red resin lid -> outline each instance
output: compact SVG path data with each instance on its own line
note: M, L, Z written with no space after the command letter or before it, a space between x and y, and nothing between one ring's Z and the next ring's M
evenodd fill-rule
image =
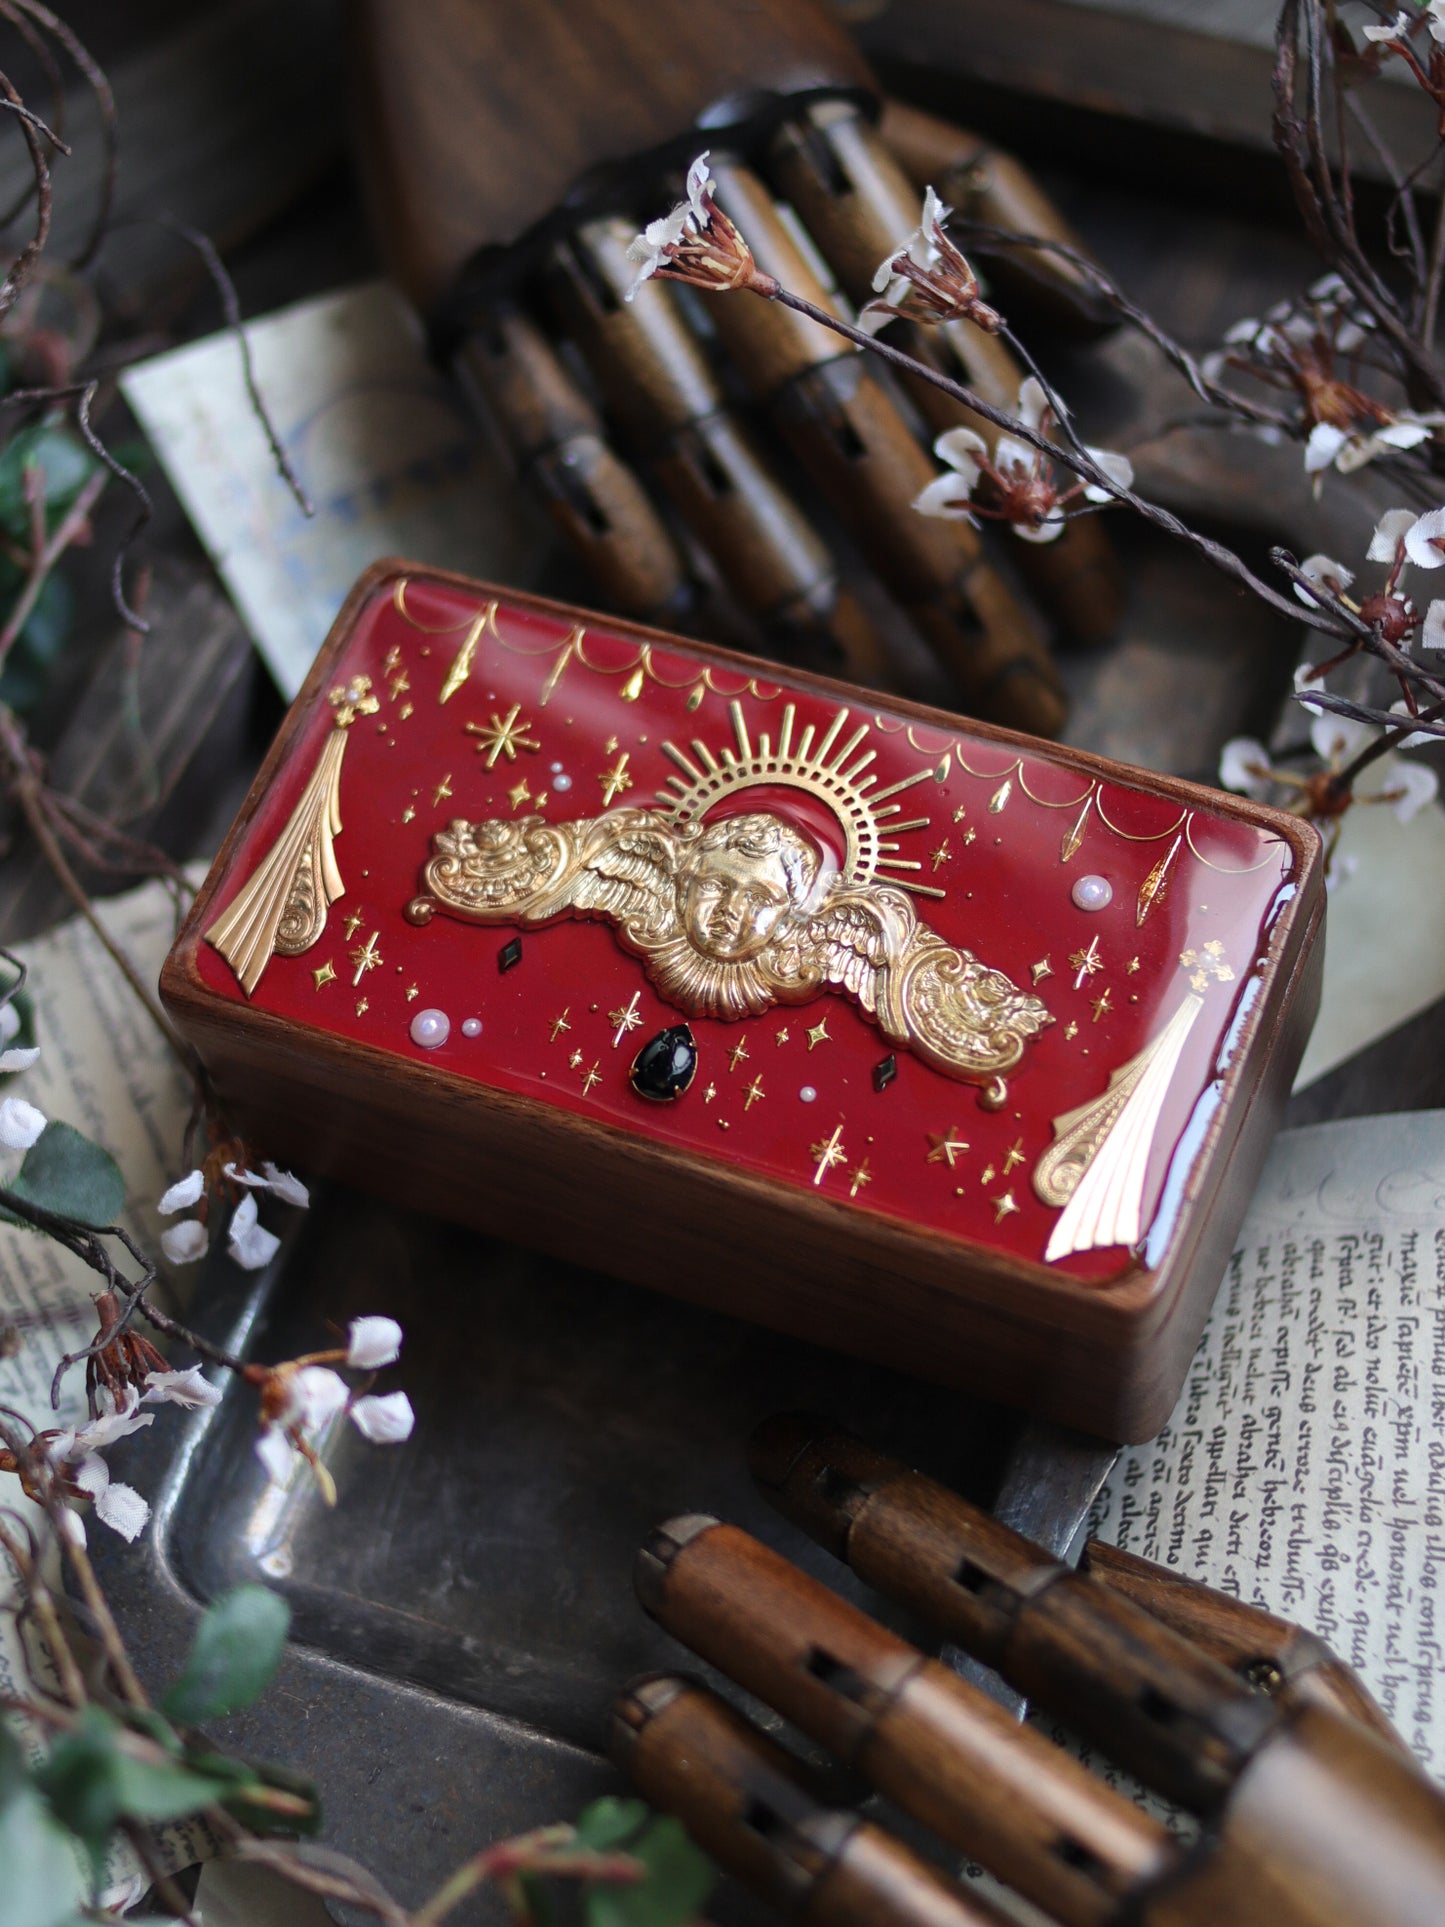
M306 694L290 751L219 878L197 967L215 996L607 1123L616 1129L1037 1263L1055 1242L1049 1270L1096 1286L1157 1261L1241 1023L1260 990L1274 916L1294 894L1296 855L1263 813L1221 798L1219 809L1099 775L1064 752L916 722L857 692L851 699L656 643L416 574L382 581L364 603L324 685ZM785 821L869 903L905 884L920 923L1043 1004L998 1109L985 1108L979 1089L884 1034L843 987L730 1020L685 1012L660 994L607 915L562 915L543 927L406 917L439 833L454 821L562 824L642 805L665 831L680 795L705 825L761 811ZM312 852L314 938L298 955L269 950L249 998L214 933L280 847L293 879L301 846ZM628 1075L638 1050L660 1030L686 1021L697 1046L696 1078L673 1103L640 1098ZM435 1010L450 1020L446 1042L432 1049L413 1040L413 1020ZM352 713L327 695L364 675L371 687ZM1061 1172L1039 1162L1069 1132Z

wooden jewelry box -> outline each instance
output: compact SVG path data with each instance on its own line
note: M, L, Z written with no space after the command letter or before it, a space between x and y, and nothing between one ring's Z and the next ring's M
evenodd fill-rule
M1203 788L499 588L390 561L371 568L350 595L165 963L162 998L264 1153L608 1272L1121 1439L1151 1436L1171 1410L1304 1046L1317 1005L1324 892L1317 835L1294 818Z

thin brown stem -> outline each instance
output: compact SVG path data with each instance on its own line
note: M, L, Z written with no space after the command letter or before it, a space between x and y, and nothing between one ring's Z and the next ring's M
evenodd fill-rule
M52 535L45 537L43 474L36 463L25 470L27 499L31 499L31 475L40 475L40 484L32 502L32 548L26 580L0 632L0 667L5 660L29 617L44 586L59 559L75 540L85 532L90 514L109 477L103 472L90 475ZM33 512L38 501L38 516Z
M0 1547L12 1563L32 1610L55 1669L62 1693L72 1707L80 1709L86 1702L84 1682L64 1633L53 1597L41 1576L38 1564L4 1526L0 1524Z

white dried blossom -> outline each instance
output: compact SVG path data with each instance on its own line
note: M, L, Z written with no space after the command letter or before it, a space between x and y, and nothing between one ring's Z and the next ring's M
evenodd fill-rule
M1431 510L1417 518L1403 536L1406 555L1415 566L1424 569L1433 569L1445 564L1445 506Z
M1222 750L1219 767L1219 779L1222 787L1260 800L1267 796L1271 787L1268 752L1259 740L1241 737L1229 740Z
M983 471L977 457L987 455L987 445L981 436L968 428L957 427L939 434L934 443L934 452L953 472L940 475L927 485L914 500L913 507L918 513L939 518L974 520L968 505Z
M1348 432L1328 422L1317 422L1311 430L1305 449L1304 464L1307 474L1320 474L1332 466L1341 474L1352 473L1383 455L1412 448L1429 439L1436 420L1402 413L1368 430L1353 428Z
M235 1208L228 1230L228 1250L233 1261L244 1270L260 1270L270 1263L280 1245L280 1239L259 1224L257 1203L253 1193L248 1192Z
M205 1186L204 1173L198 1167L172 1184L163 1194L156 1208L161 1215L171 1215L194 1206L201 1199Z
M280 1427L269 1426L262 1429L255 1442L255 1450L270 1483L277 1486L285 1486L293 1476L300 1460L300 1455Z
M46 1128L47 1119L39 1109L18 1097L0 1098L0 1146L12 1150L27 1151L36 1143Z
M1438 44L1445 44L1445 0L1430 0L1423 10L1431 36Z
M350 1321L346 1364L357 1370L377 1370L395 1361L399 1354L403 1336L401 1327L395 1319L381 1315L368 1315Z
M77 1462L106 1449L119 1439L154 1424L154 1414L139 1412L140 1395L130 1386L125 1404L118 1408L103 1387L97 1395L97 1402L108 1408L82 1426L60 1431L50 1443L51 1454L61 1465Z
M309 1207L309 1193L307 1187L290 1172L282 1171L273 1163L265 1161L259 1174L239 1167L233 1162L224 1165L224 1176L245 1188L270 1192L284 1202L304 1208Z
M1354 581L1353 573L1342 564L1325 554L1317 553L1305 559L1301 565L1301 573L1305 578L1336 595L1342 594ZM1316 601L1299 581L1293 583L1295 595L1309 606L1317 606Z
M186 1409L208 1408L220 1404L223 1395L221 1388L206 1380L201 1367L197 1365L185 1370L173 1371L152 1371L147 1375L141 1403L174 1403Z
M1435 650L1445 649L1445 601L1436 599L1429 603L1419 637L1420 647Z
M1400 508L1386 511L1376 523L1366 554L1366 560L1394 563L1397 558L1400 543L1418 518L1411 509Z
M162 1230L160 1239L162 1251L171 1264L195 1263L206 1255L209 1243L207 1228L197 1219L186 1219Z
M1407 823L1424 807L1435 800L1439 787L1437 774L1433 768L1416 761L1398 761L1393 768L1382 800L1388 800L1395 816L1402 824Z
M1121 453L1091 446L1085 445L1087 453L1108 478L1124 489L1132 489L1135 474L1130 460ZM1093 483L1085 483L1083 492L1086 499L1095 503L1105 503L1115 499L1112 491Z
M415 1422L412 1406L405 1392L397 1391L382 1396L367 1395L357 1400L350 1409L350 1416L363 1436L373 1443L382 1444L402 1442L410 1436Z
M346 1405L349 1395L348 1387L338 1373L325 1366L309 1365L290 1373L286 1385L287 1399L276 1421L285 1429L298 1429L304 1433L320 1433Z
M876 269L871 285L875 293L883 294L897 278L894 265L900 255L905 254L921 268L931 268L938 260L938 250L933 230L946 224L953 210L943 205L931 185L925 188L920 225L901 245L893 248Z
M38 1058L40 1053L38 1047L17 1046L0 1051L0 1075L16 1074L29 1069Z
M92 1499L96 1516L129 1542L133 1542L148 1522L151 1508L145 1498L128 1484L112 1480L106 1462L96 1453L86 1458L71 1476L72 1483Z
M1354 718L1327 712L1316 715L1311 723L1310 736L1315 753L1327 764L1338 765L1349 761L1373 739L1373 732L1368 724Z
M1363 26L1361 30L1363 38L1374 43L1388 42L1408 36L1413 19L1418 18L1407 9L1400 9L1393 22L1385 25L1375 24Z

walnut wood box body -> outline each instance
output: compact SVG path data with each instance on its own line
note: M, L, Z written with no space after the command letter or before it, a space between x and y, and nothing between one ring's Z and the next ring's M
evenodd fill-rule
M355 586L287 719L164 967L161 995L261 1152L598 1269L1124 1440L1152 1435L1176 1397L1305 1044L1318 1000L1323 892L1317 835L1295 819L1209 790L523 595L398 563L379 563ZM630 1069L650 1038L686 1022L697 1073L673 1102L639 1096Z

